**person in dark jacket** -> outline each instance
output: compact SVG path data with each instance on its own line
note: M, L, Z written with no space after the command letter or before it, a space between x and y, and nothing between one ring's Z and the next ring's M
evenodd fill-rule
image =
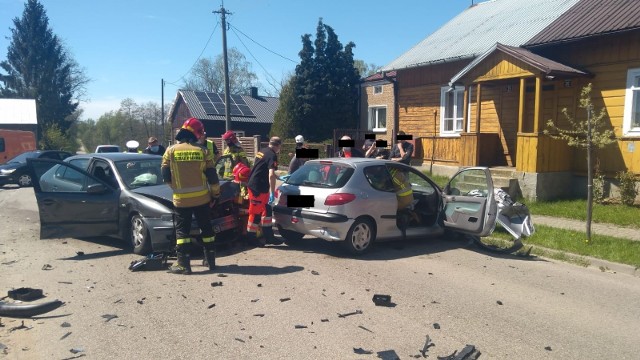
M289 166L289 170L288 172L290 176L293 173L305 163L305 162L309 160L305 158L298 158L294 153L294 155L291 159ZM305 148L304 145L304 137L301 135L299 135L295 137L296 145L296 150Z
M397 140L396 144L393 147L389 156L390 160L401 162L405 164L410 165L410 161L414 150L414 146L410 143L405 140ZM405 135L404 131L399 131L397 135Z
M148 146L142 151L147 154L158 155L163 155L166 149L163 145L159 144L158 139L155 137L150 137L148 140Z
M354 157L364 157L364 155L358 148L354 147L343 147L337 152L337 157L343 157L347 158ZM344 141L350 141L352 140L350 136L346 135L345 135L339 140Z

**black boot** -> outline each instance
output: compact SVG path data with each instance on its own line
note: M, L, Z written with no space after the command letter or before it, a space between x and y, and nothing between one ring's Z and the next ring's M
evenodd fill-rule
M212 271L215 269L215 261L216 253L215 248L206 249L205 247L204 252L204 260L203 265L208 266L209 270Z
M168 272L176 274L182 274L186 275L191 274L190 255L183 250L185 249L177 249L177 262L170 267Z
M279 239L276 239L273 230L274 229L270 226L262 228L266 244L275 245L279 245L283 244L283 241Z

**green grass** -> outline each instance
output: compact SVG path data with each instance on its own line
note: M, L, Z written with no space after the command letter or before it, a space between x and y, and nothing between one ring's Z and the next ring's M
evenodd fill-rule
M586 234L582 232L562 229L539 225L536 228L536 233L532 236L523 240L526 249L528 245L540 246L545 248L578 255L592 257L614 262L640 267L640 242L612 237L603 235L592 234L591 242L586 243ZM492 236L493 238L505 240L511 239L511 235L506 232L503 228L497 227Z
M444 188L447 184L449 182L450 178L445 176L439 175L434 175L430 173L431 172L425 170L423 173L432 180L438 185L442 188Z
M619 204L598 204L594 203L592 216L593 222L602 223L610 223L615 225L632 227L640 229L640 206L630 206ZM530 211L533 215L543 215L568 218L579 220L586 221L586 200L560 200L554 201L523 202L529 207Z

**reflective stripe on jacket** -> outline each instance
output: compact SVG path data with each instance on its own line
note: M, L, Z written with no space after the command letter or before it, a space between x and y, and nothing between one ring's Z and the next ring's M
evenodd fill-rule
M227 160L225 163L224 175L222 176L226 179L233 179L233 169L238 162L242 162L249 167L248 159L245 152L241 147L233 146L227 146L223 152L223 156L231 155L231 161Z

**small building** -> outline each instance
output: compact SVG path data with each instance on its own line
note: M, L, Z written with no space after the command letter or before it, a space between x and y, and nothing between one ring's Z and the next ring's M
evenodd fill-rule
M171 124L174 136L186 119L194 117L202 121L208 137L220 137L226 130L226 125L224 93L217 93L189 90L179 90L168 115L168 120ZM275 97L258 96L257 88L253 87L250 95L230 95L231 106L230 111L232 128L239 136L248 137L258 135L264 138L268 137L274 118L275 113L279 105L279 99Z
M367 133L375 133L377 139L385 140L391 143L397 126L397 121L395 99L395 89L396 71L377 73L363 79L361 85L360 108L360 124L359 129L363 130Z

